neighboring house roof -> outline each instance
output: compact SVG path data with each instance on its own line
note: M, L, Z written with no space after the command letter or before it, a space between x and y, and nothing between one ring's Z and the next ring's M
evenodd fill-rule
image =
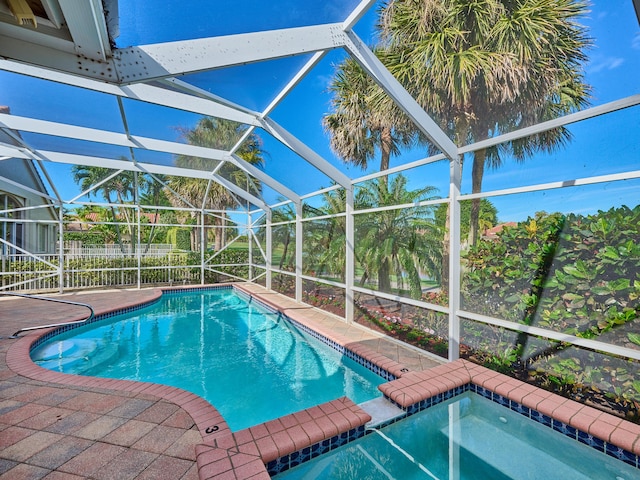
M483 237L487 239L493 239L497 238L498 233L499 233L506 227L513 227L517 226L517 222L507 222L495 226L489 229L486 229L483 234Z

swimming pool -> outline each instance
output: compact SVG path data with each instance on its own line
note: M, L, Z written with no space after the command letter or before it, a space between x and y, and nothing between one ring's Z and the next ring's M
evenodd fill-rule
M322 479L341 480L364 478L372 480L400 478L405 479L456 480L510 480L559 479L586 480L591 479L614 480L629 480L638 478L639 471L635 468L523 416L477 394L469 391L378 430L373 430L363 438L274 476L279 480Z
M377 388L384 379L299 329L283 315L268 309L258 303L228 288L187 293L166 293L157 303L131 313L118 315L67 331L46 341L31 352L32 360L40 366L65 373L153 382L182 388L203 397L220 411L230 428L235 431L346 395L357 404L382 395Z

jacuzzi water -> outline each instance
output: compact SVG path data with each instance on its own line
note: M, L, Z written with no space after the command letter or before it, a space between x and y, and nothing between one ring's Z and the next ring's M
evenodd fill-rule
M277 480L323 479L342 480L362 479L373 480L401 479L448 480L628 480L640 478L639 470L472 392L467 392L381 429L275 476Z
M182 388L203 397L220 411L230 428L235 431L344 396L358 404L381 395L376 387L386 380L316 339L302 332L280 314L273 313L256 303L225 289L165 295L158 303L132 313L119 315L60 334L34 349L31 354L33 361L43 367L65 373L153 382Z

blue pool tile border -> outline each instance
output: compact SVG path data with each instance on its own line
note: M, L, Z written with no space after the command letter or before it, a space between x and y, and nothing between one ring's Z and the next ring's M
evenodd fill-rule
M593 448L640 470L640 456L604 441L578 429L527 407L517 402L483 387L470 383L466 384L436 395L407 407L403 407L389 398L384 397L390 402L403 410L405 414L376 425L372 428L378 429L382 428L469 391L479 395L556 431L570 438ZM302 450L279 458L266 465L269 474L273 476L329 451L359 438L371 432L371 430L361 426L355 434L351 435L352 431L338 444L329 443L329 448L327 448L328 439L311 447L313 452L321 452L314 455L304 454Z
M163 295L167 295L185 293L196 293L201 291L214 290L222 290L231 289L234 287L231 285L211 285L207 286L196 286L173 288L161 288Z
M528 408L513 400L474 384L470 384L470 389L484 397L507 407L514 411L523 415L568 437L624 462L636 468L640 469L640 456L619 447L578 429L558 420L554 419L535 410Z
M358 427L321 441L310 446L283 456L267 463L265 466L270 476L279 474L337 448L347 444L362 437L366 434L365 426Z
M291 318L274 307L262 301L258 298L240 289L234 288L234 291L250 301L258 303L263 308L275 313L279 314L297 328L316 339L329 346L343 355L368 369L384 379L388 381L395 380L397 377L385 369L375 364L342 345L317 332L306 325ZM233 288L231 285L227 288Z
M309 327L285 315L284 315L287 320L306 333L315 338L328 345L343 355L368 369L384 379L388 381L395 380L397 377L385 369L377 365L342 345L334 341L315 331Z

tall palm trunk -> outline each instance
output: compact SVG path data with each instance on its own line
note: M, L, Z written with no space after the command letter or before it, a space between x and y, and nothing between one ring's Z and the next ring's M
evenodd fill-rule
M383 127L380 133L381 137L380 148L381 153L380 166L380 171L384 171L388 169L390 164L390 159L393 142L391 127ZM383 188L385 193L387 192L387 175L383 175L385 176L380 177L380 187Z
M124 255L126 254L123 242L121 233L117 219L117 215L116 211L114 207L110 207L112 213L112 217L114 222L114 226L116 231L116 236L118 244L122 254Z
M201 232L200 239L202 240L201 251L205 251L206 253L208 246L208 235L207 226L209 225L208 221L208 217L206 214L202 213L203 219L202 217L201 227L200 229L196 229L200 232Z
M389 168L392 145L393 141L391 128L384 126L381 131L381 139L380 148L381 152L380 171L384 171ZM391 281L390 277L391 273L391 267L386 259L384 260L378 270L378 289L383 292L390 293L391 291ZM381 193L380 198L384 199L388 193L388 177L385 175L380 177L378 187Z
M378 272L378 287L379 291L387 293L391 293L390 266L388 261L384 260L380 266Z
M290 241L290 235L288 231L287 231L283 244L283 252L279 265L279 270L282 270L288 252L288 248Z
M222 222L221 237L221 248L223 248L227 243L227 228L226 230L227 223L226 214L223 214Z
M481 192L486 156L486 150L482 149L474 153L474 158L472 168L472 193L479 193ZM479 232L479 221L481 198L473 198L471 206L470 218L469 243L471 245L475 245L477 241Z
M214 223L215 227L215 234L214 247L216 251L220 251L223 247L225 243L224 233L225 229L225 222L224 218L217 218L216 216Z

